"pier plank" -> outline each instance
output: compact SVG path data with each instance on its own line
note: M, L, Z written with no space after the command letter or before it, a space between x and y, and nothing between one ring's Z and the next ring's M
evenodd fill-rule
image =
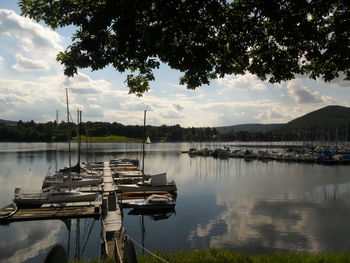
M57 219L68 218L89 217L93 217L98 218L100 215L100 211L99 206L92 205L90 206L83 206L79 207L69 206L53 206L49 207L29 208L19 208L17 212L11 217L6 219L7 222L35 220L40 220Z

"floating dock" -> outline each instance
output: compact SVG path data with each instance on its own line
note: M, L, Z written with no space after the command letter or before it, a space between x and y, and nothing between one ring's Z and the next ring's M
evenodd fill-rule
M125 232L123 228L122 213L122 209L119 204L118 200L118 196L116 192L116 188L112 174L111 168L109 162L105 162L103 169L103 184L102 182L103 195L102 226L102 234L104 250L105 253L108 258L113 258L117 262L123 262L124 254L124 248Z
M0 222L5 223L9 223L17 221L47 220L68 218L72 218L91 217L98 219L101 213L101 207L102 201L98 202L91 202L71 203L67 203L63 205L55 204L57 205L51 205L47 204L37 208L18 208L17 212L12 216Z

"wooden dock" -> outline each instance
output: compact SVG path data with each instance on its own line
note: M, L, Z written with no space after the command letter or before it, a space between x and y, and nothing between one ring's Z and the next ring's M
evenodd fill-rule
M125 161L120 163L111 161L112 162L94 163L88 165L93 171L101 171L103 180L102 184L95 186L85 186L76 188L77 191L86 192L100 192L103 197L98 200L91 202L50 203L41 205L40 207L19 207L16 213L5 219L1 219L0 224L7 224L18 221L46 220L72 218L90 217L95 219L102 218L102 236L103 242L102 247L102 251L105 256L117 262L124 262L124 243L127 238L123 225L123 205L127 205L128 202L140 200L145 198L139 195L152 194L154 192L125 193L122 199L122 194L118 192L118 188L115 182L118 173L126 175L137 175L141 174L137 167Z
M63 205L57 204L47 204L40 207L35 208L23 207L18 208L17 212L12 216L8 218L1 221L1 223L7 224L12 222L21 221L47 220L69 218L73 218L92 217L98 219L101 213L101 201L97 201L93 202L67 203Z
M103 191L102 214L102 224L103 226L102 231L103 231L102 235L104 243L104 250L107 257L112 258L117 262L124 262L124 244L125 232L123 228L122 211L120 206L118 202L118 197L116 191L116 187L114 183L114 179L112 175L112 171L109 162L105 162L103 169L103 182L102 187Z

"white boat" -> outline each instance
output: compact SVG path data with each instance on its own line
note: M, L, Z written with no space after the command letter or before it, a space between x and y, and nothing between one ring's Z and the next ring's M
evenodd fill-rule
M123 193L126 192L176 192L177 190L176 184L173 182L167 182L166 175L166 173L160 173L162 174L151 175L151 177L148 181L140 182L135 184L131 184L117 185L119 191Z
M48 187L55 186L60 187L65 185L70 187L73 188L85 186L92 186L97 185L102 183L102 178L99 176L91 176L87 175L87 176L82 175L76 176L73 175L70 180L67 175L61 174L56 174L54 175L46 176L43 183L42 188L43 189L47 188Z
M151 142L150 137L147 137L146 144L151 144Z
M99 193L83 193L78 191L70 190L65 191L63 190L58 191L56 190L52 190L48 192L42 193L44 192L34 193L23 193L20 188L15 188L15 198L12 200L18 205L39 205L47 203L57 203L78 202L91 201L95 201Z
M5 219L9 217L10 217L17 212L17 207L15 203L11 203L13 204L10 204L0 209L0 219Z
M166 209L170 209L175 207L175 201L171 196L167 195L161 195L153 194L146 198L145 200L137 201L132 202L128 203L128 207L138 209L150 209L155 210Z

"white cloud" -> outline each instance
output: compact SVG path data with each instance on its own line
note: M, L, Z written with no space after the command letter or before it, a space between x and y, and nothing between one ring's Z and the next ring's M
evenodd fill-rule
M309 90L304 86L297 80L291 80L287 85L288 92L291 97L298 103L302 104L315 103L333 103L337 101L333 98L328 96L322 95L317 91L313 92Z
M164 112L160 113L161 116L166 119L178 119L182 118L182 116L176 112L174 111L169 110L169 111Z
M25 57L18 53L18 54L15 55L16 60L16 64L15 64L11 67L19 71L48 71L50 67L49 66L46 62L38 60L36 60L36 61Z
M177 89L188 90L186 85L182 85L175 83L165 83L169 86Z
M55 51L62 50L61 44L60 46L61 39L60 35L48 28L43 26L28 18L21 16L17 15L13 10L0 9L0 36L2 37L6 36L16 38L21 44L21 46L24 50L29 51L40 52L45 53Z
M44 26L39 24L28 18L18 15L12 10L0 9L0 42L5 43L2 47L4 52L15 57L16 63L12 67L13 69L21 71L47 71L51 69L59 69L61 66L57 63L56 58L57 53L64 49L61 45L63 39L59 34Z
M151 106L151 105L148 104L143 102L126 102L121 104L122 109L129 111L145 111L143 110L151 111L153 110Z
M64 78L62 81L62 85L72 91L72 93L79 94L95 94L100 93L104 90L107 90L111 88L111 84L108 82L104 80L95 80L91 79L88 75L78 72L78 74L73 77L62 77Z
M263 90L267 89L266 85L254 75L250 74L246 74L244 75L235 76L233 75L228 75L223 78L221 78L217 79L218 84L224 86L228 90L234 89L239 90Z
M330 81L329 83L332 87L343 88L349 88L350 86L350 81L348 80L344 80L345 76L345 74L340 72L339 77L338 77ZM318 82L324 83L324 80L322 79L317 79Z
M173 104L173 106L174 106L176 110L181 111L185 110L184 109L184 107L183 107L179 104Z

